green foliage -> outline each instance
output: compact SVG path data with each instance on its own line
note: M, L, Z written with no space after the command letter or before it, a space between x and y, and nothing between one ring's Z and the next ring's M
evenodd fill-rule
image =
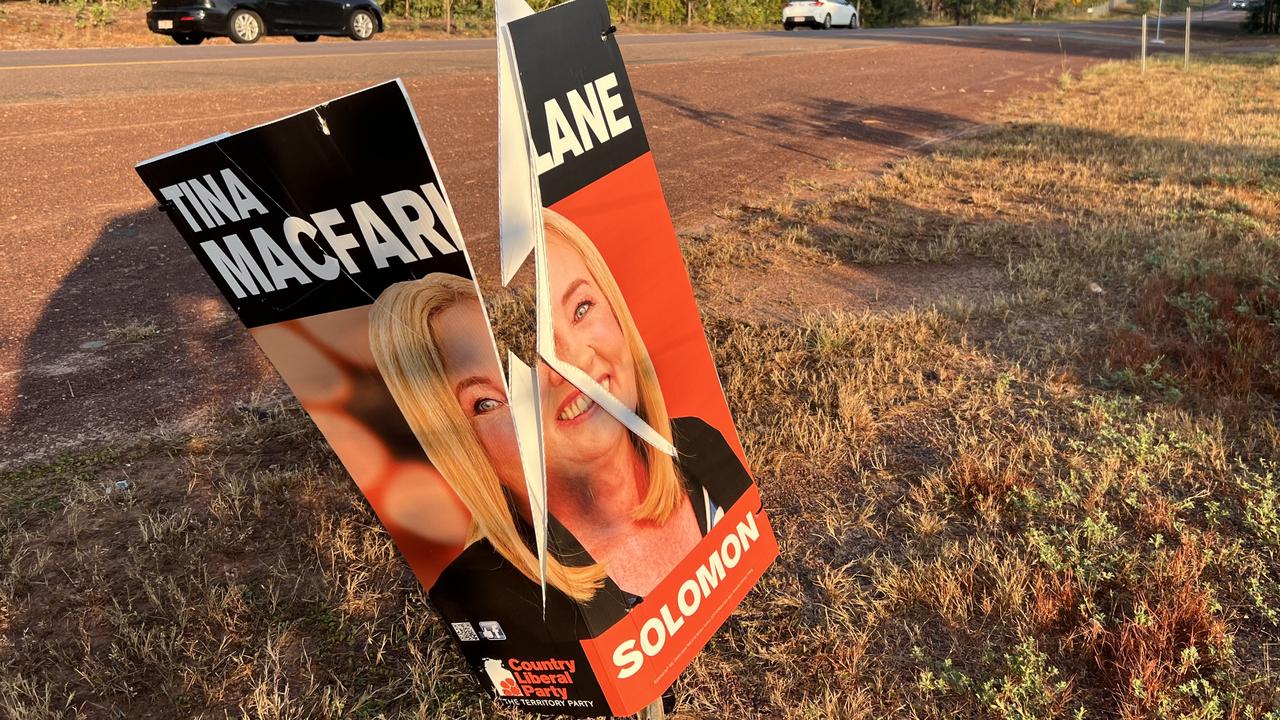
M636 22L666 24L683 24L687 22L692 9L692 19L698 23L729 25L757 25L781 21L781 3L776 0L667 0L607 0L612 16L619 22ZM461 24L484 24L492 21L493 13L493 0L387 0L381 4L389 16L407 16L420 19L429 18L443 18L447 5L454 19ZM564 0L532 0L530 4L537 10L557 4Z
M1082 13L1087 6L1095 4L1097 0L1083 0L1079 6L1072 0L917 0L920 5L921 14L935 20L949 21L958 24L973 24L982 22L984 18L1004 18L1024 20Z
M117 460L121 454L118 450L107 448L101 450L65 456L55 461L0 474L0 540L12 529L21 526L26 522L46 516L62 508L66 496L78 487L90 485L96 480L101 467Z
M1172 16L1177 15L1184 12L1185 8L1190 4L1190 0L1136 0L1133 4L1133 8L1140 13L1152 13L1163 12L1165 16L1165 21L1168 22ZM1150 21L1155 22L1154 16Z
M1028 18L1079 12L1071 0L854 0L859 5L862 25L870 27L913 25L926 18L972 22L988 16ZM783 0L606 0L615 21L680 26L692 21L699 24L738 27L766 26L780 23ZM494 0L382 0L381 6L388 17L415 20L443 20L447 9L454 25L466 31L492 31ZM150 0L44 0L75 10L77 27L99 27L114 23L116 11L146 6ZM1165 0L1166 13L1180 11L1189 0ZM531 6L541 10L566 0L531 0ZM1154 0L1138 0L1139 4L1148 3L1154 9Z
M893 26L916 23L924 14L924 9L918 0L862 0L862 25L876 27Z
M1167 296L1166 301L1171 307L1181 311L1186 330L1194 341L1200 344L1213 342L1225 337L1227 333L1226 323L1215 314L1218 304L1217 299L1202 291L1191 293L1185 292Z
M1071 684L1061 678L1062 672L1050 663L1049 656L1037 649L1034 638L1027 638L1011 649L993 669L995 676L979 682L956 667L950 657L919 672L918 687L926 695L953 693L976 702L990 717L1008 720L1036 720L1067 716L1067 705L1072 691ZM926 660L922 650L916 646L913 650L913 657L918 663ZM1086 717L1082 707L1069 716L1076 718Z
M1255 469L1242 466L1238 468L1240 484L1245 493L1244 519L1246 528L1264 545L1276 550L1280 550L1280 469L1276 461L1263 461L1260 467Z
M75 23L78 28L102 27L115 23L115 13L120 10L127 10L145 7L149 6L149 0L45 0L53 4L58 4L68 8L74 13ZM2 8L0 14L3 14Z
M1280 0L1266 0L1262 6L1251 10L1245 24L1250 31L1271 34L1280 33Z
M91 27L99 27L107 25L114 21L114 14L110 5L105 2L93 2L89 0L70 0L66 4L75 12L76 26L80 28Z
M1034 720L1059 716L1063 708L1064 700L1071 693L1068 681L1059 679L1061 672L1050 664L1048 656L1037 649L1034 639L1027 638L1005 656L1006 672L1000 677L987 680L976 692L977 699L996 717L1012 720ZM1079 718L1085 715L1081 708L1074 716Z
M617 22L683 25L690 21L701 24L731 26L756 26L780 23L783 0L608 0L610 11ZM1076 10L1069 0L861 0L859 4L862 25L879 27L915 24L925 17L952 19L958 2L964 18L988 16L1029 17ZM442 19L448 6L454 22L464 28L485 28L493 19L493 0L386 0L381 4L388 16L420 19ZM565 0L534 0L530 3L538 10ZM87 0L66 0L70 2L83 2ZM1167 0L1174 3L1187 0Z

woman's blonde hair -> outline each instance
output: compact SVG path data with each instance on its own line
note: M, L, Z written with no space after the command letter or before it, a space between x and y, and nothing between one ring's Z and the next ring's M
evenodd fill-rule
M620 288L600 253L588 236L570 220L550 209L543 209L543 219L548 241L559 239L579 255L609 304L622 332L635 365L638 399L636 414L668 441L672 440L671 422L652 361ZM672 457L633 436L633 441L648 463L649 486L643 489L644 499L634 515L635 519L664 523L679 506L684 496L683 485Z
M434 315L461 302L480 302L473 282L445 273L434 273L420 280L392 284L377 299L370 312L370 344L376 363L394 399L428 457L471 512L472 522L469 541L485 537L497 552L533 582L540 582L539 560L518 531L508 498L492 462L449 386L430 320ZM564 241L580 255L613 309L636 365L638 397L637 414L670 441L671 427L653 365L615 280L589 238L571 222L551 210L543 210L547 234ZM678 506L683 493L682 484L671 457L633 438L648 463L649 484L635 518L664 523ZM552 555L547 558L548 583L578 601L589 601L603 584L606 572L602 565L566 566Z

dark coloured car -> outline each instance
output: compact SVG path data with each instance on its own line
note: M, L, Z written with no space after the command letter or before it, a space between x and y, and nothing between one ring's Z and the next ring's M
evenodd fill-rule
M348 36L355 40L367 40L384 29L382 12L375 0L154 0L147 16L148 27L153 32L170 36L180 45L197 45L212 36L225 36L237 43L255 43L264 35L290 35L300 42L313 42L321 36Z

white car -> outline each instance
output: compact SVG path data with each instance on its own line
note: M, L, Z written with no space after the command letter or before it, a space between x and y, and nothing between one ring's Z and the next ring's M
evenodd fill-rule
M859 27L858 13L851 0L792 0L783 8L783 27L789 31L800 25L805 25L810 27L828 29L834 26L853 28Z

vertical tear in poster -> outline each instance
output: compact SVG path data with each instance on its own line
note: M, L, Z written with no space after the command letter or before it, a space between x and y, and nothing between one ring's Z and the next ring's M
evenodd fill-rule
M496 0L495 7L497 29L499 205L500 268L502 285L508 286L537 243L541 232L538 186L529 160L532 144L522 110L518 76L514 73L514 63L507 25L510 21L530 16L534 11L522 0ZM517 394L511 398L512 413L516 418L516 432L530 489L531 511L540 569L544 612L546 596L546 557L545 460L542 446L540 408L533 406L525 396ZM509 370L513 377L532 371L512 352L509 356ZM541 479L540 493L532 488L534 476Z
M514 353L508 353L508 362L511 393L510 404L528 495L540 573L544 615L546 604L547 534L546 478L537 372L526 364Z

